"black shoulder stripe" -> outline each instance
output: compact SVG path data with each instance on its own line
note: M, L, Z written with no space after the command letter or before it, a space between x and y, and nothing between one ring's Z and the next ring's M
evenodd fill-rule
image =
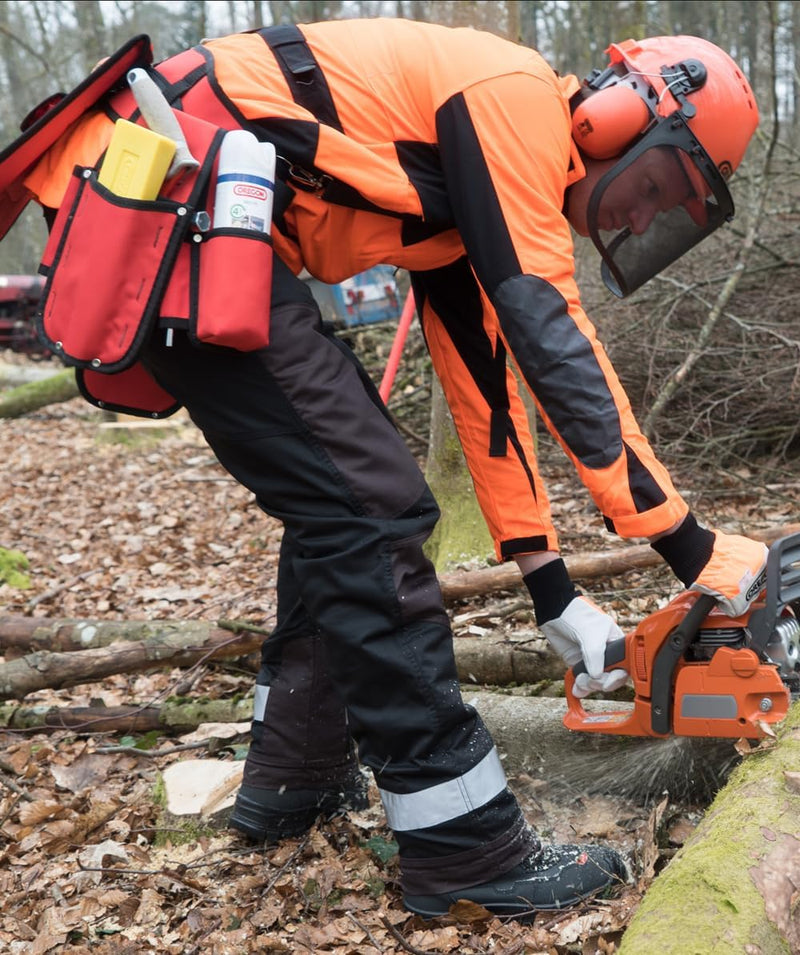
M491 176L483 154L479 137L463 95L459 93L450 98L436 112L436 125L442 168L456 225L461 235L469 258L487 293L492 297L495 290L504 280L520 273L520 265Z
M291 90L294 101L307 110L321 123L344 132L326 79L302 33L295 24L286 24L266 28L256 31L271 49Z

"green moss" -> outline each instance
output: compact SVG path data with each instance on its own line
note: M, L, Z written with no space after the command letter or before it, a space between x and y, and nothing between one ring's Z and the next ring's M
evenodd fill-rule
M450 569L457 564L476 559L486 560L494 556L494 547L475 496L470 487L455 493L452 488L434 487L434 492L442 512L440 519L424 548L426 554L440 573Z
M176 824L173 820L168 823L159 821L155 833L153 844L157 847L184 845L198 842L202 838L212 838L220 833L218 829L210 825L188 820L182 820Z
M28 589L31 585L30 577L22 571L29 569L29 562L25 555L19 551L7 549L0 547L0 584L5 584L16 589Z
M800 705L795 705L779 733L779 745L746 757L732 773L729 782L717 796L697 829L647 892L622 940L619 955L713 955L725 951L743 951L746 945L769 955L790 955L789 945L767 915L764 900L749 874L770 851L774 843L764 835L768 829L775 833L795 833L800 815L800 796L787 790L783 772L800 766Z
M153 788L153 800L156 805L163 809L165 809L167 805L167 797L166 788L162 774L158 772Z
M170 434L170 429L153 427L135 429L123 427L107 427L96 431L95 440L99 444L122 446L135 450L146 450L157 445Z

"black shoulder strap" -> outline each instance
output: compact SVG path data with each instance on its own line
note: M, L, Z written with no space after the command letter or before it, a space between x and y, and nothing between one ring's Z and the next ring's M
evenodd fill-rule
M264 28L257 31L271 49L279 64L296 103L314 115L318 121L339 131L343 130L327 81L301 31L296 25L288 24Z

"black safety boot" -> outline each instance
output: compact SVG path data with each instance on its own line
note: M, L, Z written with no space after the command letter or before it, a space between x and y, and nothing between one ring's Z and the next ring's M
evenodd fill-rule
M348 810L358 811L368 808L367 780L356 767L352 774L338 783L328 783L319 788L307 789L263 789L244 784L240 787L229 823L230 827L243 833L251 839L260 843L271 843L301 836L310 829L319 817L329 818Z
M427 919L446 914L451 905L462 899L478 903L496 915L531 921L537 911L563 909L591 896L608 895L630 879L628 868L622 856L611 848L593 845L546 845L510 870L485 883L440 894L404 896L404 904L409 910Z

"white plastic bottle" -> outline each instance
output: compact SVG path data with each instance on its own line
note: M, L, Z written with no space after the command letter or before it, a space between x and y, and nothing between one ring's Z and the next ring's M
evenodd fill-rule
M237 227L265 233L270 233L273 201L276 159L275 148L271 143L260 142L253 134L245 130L234 130L226 133L221 144L213 217L213 228Z

